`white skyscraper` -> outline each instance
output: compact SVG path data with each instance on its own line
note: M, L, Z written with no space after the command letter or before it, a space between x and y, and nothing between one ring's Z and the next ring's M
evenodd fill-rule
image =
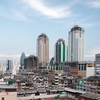
M17 58L13 58L12 63L12 75L16 75L17 71L18 73L19 68L17 64Z
M49 63L49 39L43 32L42 34L38 36L37 43L37 51L36 49L38 60L39 58L39 63L42 63L40 64L45 63Z
M84 29L80 27L77 25L75 25L71 30L68 35L68 61L84 61Z

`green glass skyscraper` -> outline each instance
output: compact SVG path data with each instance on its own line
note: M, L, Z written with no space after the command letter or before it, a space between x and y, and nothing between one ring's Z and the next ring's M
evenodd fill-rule
M55 47L55 61L58 63L62 62L66 62L67 60L67 47L65 41L63 39L59 39L56 44Z

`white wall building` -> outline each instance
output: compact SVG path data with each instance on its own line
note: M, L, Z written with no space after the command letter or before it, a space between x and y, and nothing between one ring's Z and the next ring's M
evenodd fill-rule
M68 61L84 61L84 29L83 29L77 25L75 25L71 30L68 35Z
M94 76L94 67L86 67L86 77Z
M37 43L37 48L36 53L37 51L37 56L39 59L39 63L49 63L49 39L43 32L42 34L38 36Z

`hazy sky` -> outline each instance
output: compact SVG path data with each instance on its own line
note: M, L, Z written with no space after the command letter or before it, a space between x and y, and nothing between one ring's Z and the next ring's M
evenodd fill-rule
M76 24L85 29L85 59L88 60L94 60L94 57L95 53L100 53L100 0L0 0L0 61L2 61L7 59L11 57L20 57L21 53L25 52L26 55L30 55L32 54L36 55L36 42L37 38L42 32L46 34L49 38L50 42L50 56L51 58L54 54L54 46L56 42L59 38L63 38L68 44L68 33L72 27Z

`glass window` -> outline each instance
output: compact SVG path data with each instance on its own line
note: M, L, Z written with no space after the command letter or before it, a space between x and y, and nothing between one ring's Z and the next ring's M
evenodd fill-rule
M79 71L80 69L80 64L79 66Z
M84 70L86 70L86 63L84 66Z
M83 65L82 63L81 70L83 70Z

